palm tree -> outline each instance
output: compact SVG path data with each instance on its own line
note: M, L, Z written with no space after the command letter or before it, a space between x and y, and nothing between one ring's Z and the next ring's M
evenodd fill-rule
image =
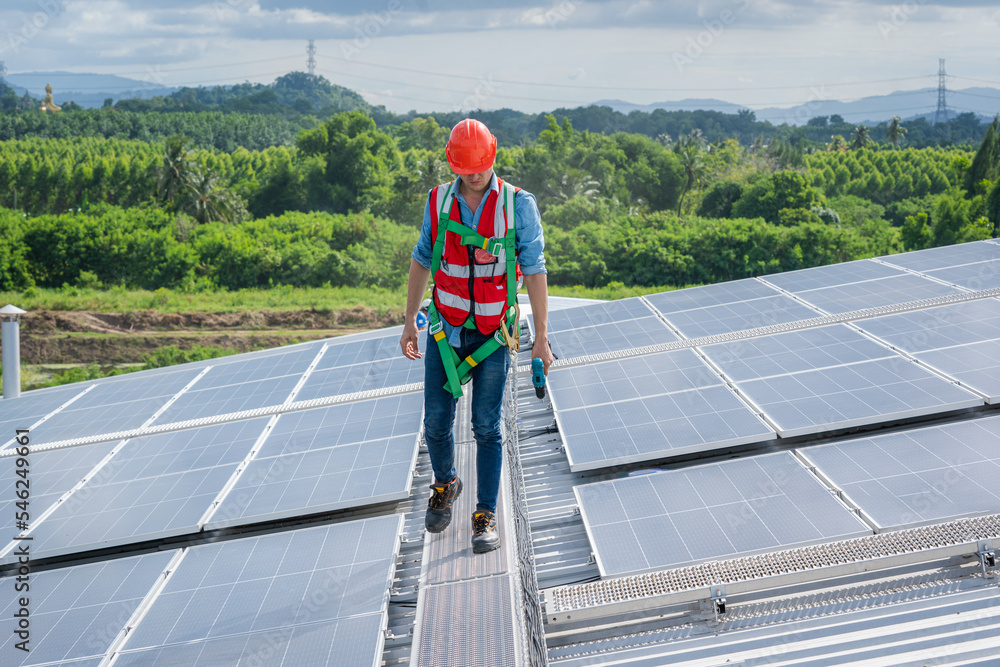
M855 128L853 140L850 147L857 149L866 147L871 141L869 134L869 129L866 125L862 124Z
M677 214L680 217L684 198L689 190L705 171L704 157L702 151L706 143L700 129L695 129L690 134L681 136L673 147L680 159L686 176L685 183L678 201Z
M229 223L237 222L243 217L244 211L243 202L227 188L220 184L217 176L206 170L196 168L190 170L186 193L186 200L183 209L202 224L218 221Z
M157 192L164 201L174 201L177 194L187 188L191 174L191 162L187 146L190 140L182 135L174 135L167 140L163 159L157 170Z
M901 118L897 115L892 117L890 123L887 128L886 134L886 138L893 144L894 148L898 148L900 142L907 132L907 129L901 126Z

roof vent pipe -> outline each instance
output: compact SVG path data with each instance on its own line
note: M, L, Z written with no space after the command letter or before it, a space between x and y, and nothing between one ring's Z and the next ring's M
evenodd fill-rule
M9 304L0 309L0 346L2 346L2 365L3 399L19 398L20 394L20 360L19 317L27 312Z

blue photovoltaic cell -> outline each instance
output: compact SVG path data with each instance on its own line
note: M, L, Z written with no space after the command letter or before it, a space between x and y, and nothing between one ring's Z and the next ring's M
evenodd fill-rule
M104 655L114 640L162 574L174 552L164 552L31 573L30 592L31 632L30 653L14 650L11 638L4 645L4 666L23 667ZM0 608L5 619L12 619L17 603L12 581L8 578L2 580L4 590L12 592L0 601ZM72 667L81 667L92 663L83 662Z
M883 256L881 260L894 265L921 272L989 260L1000 259L1000 246L985 240L957 245L941 247L895 255Z
M857 326L898 348L913 353L996 339L1000 339L1000 301L992 298L973 301L868 319L857 322Z
M701 348L708 358L718 365L727 376L736 381L767 377L807 370L812 370L870 360L896 357L895 353L842 324L789 332L705 346Z
M798 294L800 298L828 313L839 314L862 309L903 303L960 293L959 289L938 283L929 279L911 274L904 274L898 276L802 292Z
M417 452L417 435L421 422L422 393L411 394L283 415L256 455L206 526L210 529L241 523L250 523L290 516L309 514L406 498L409 494L413 468Z
M424 360L410 360L401 356L398 338L395 342L395 357L324 370L314 370L296 396L296 401L302 401L423 382L424 376ZM426 341L421 349L426 352Z
M733 281L648 295L644 298L661 313L665 314L726 304L741 302L756 298L776 296L780 293L772 287L754 279L744 279Z
M920 361L940 370L968 386L985 394L991 404L1000 402L1000 340L992 340L915 354Z
M35 521L60 497L81 481L114 447L116 443L103 443L34 453L29 456L30 503L28 512ZM15 559L9 552L17 543L7 541L20 532L14 527L16 494L17 456L0 457L0 525L9 529L3 535L0 550L7 550L7 554L0 558L0 562L9 562Z
M548 321L549 333L610 323L646 317L654 313L638 298L625 299L554 311L548 313Z
M281 405L290 397L292 391L300 379L300 375L296 374L245 383L198 390L194 387L180 396L167 410L157 418L155 424L164 424L208 417L265 407Z
M806 371L756 380L738 382L737 386L779 426L779 435L786 437L971 407L983 404L981 399L911 362L898 357L858 363L853 365Z
M902 270L869 260L855 261L763 276L765 281L790 292L797 293L808 290L842 285L886 277L904 275Z
M42 556L80 551L200 531L199 522L264 430L269 418L254 419L132 439L89 481L40 524L35 532L35 548Z
M553 352L557 358L564 359L646 346L679 340L658 317L652 316L614 323L602 324L584 328L549 333L549 339Z
M553 370L547 380L556 410L568 410L581 407L590 407L605 403L651 396L722 384L723 380L690 349L672 351Z
M74 385L57 387L45 390L23 392L19 398L0 400L0 451L5 443L12 443L18 429L30 429L41 419L83 392L85 387Z
M315 371L319 371L365 363L369 363L393 359L400 357L401 353L398 334L359 340L342 340L335 339L329 342L327 348Z
M304 373L318 353L320 348L311 347L296 347L283 354L275 354L264 356L249 356L235 360L218 360L206 374L199 379L196 385L192 387L192 391L201 391L292 375L298 376Z
M775 434L762 422L725 386L714 386L706 388L606 404L588 408L556 412L572 471L595 469L623 463L643 461L704 451L771 439Z
M965 516L1000 512L1000 488L996 485L1000 475L1000 417L970 420L833 444L807 448L800 451L884 530L943 521Z
M200 371L186 368L170 373L151 376L137 374L119 378L97 381L95 387L32 431L32 443L40 444L138 428L146 422L174 396L196 377Z
M926 275L976 291L1000 287L1000 259L968 264L931 271L925 271Z
M871 530L842 504L789 453L784 452L579 486L574 488L602 576L619 576L753 553L783 549L871 534Z
M665 315L671 324L689 339L751 329L818 317L819 313L785 295L775 296L672 313Z
M192 547L137 628L130 633L117 665L184 665L188 667L212 667L241 664L282 665L377 665L383 646L383 633L374 630L384 626L403 516L393 515Z

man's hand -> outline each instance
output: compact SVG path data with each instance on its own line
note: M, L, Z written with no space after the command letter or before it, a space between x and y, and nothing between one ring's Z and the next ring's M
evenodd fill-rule
M411 360L421 359L422 355L418 346L418 330L414 322L413 324L407 322L404 326L400 342L403 354L407 358Z
M536 337L533 345L532 358L541 358L543 362L543 369L546 376L550 367L554 360L553 354L546 338Z

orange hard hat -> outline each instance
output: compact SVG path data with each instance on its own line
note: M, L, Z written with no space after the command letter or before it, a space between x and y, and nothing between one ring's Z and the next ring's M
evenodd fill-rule
M449 165L453 172L460 174L470 174L482 172L492 167L496 155L497 139L482 122L472 119L464 119L454 126L446 146L446 154Z

